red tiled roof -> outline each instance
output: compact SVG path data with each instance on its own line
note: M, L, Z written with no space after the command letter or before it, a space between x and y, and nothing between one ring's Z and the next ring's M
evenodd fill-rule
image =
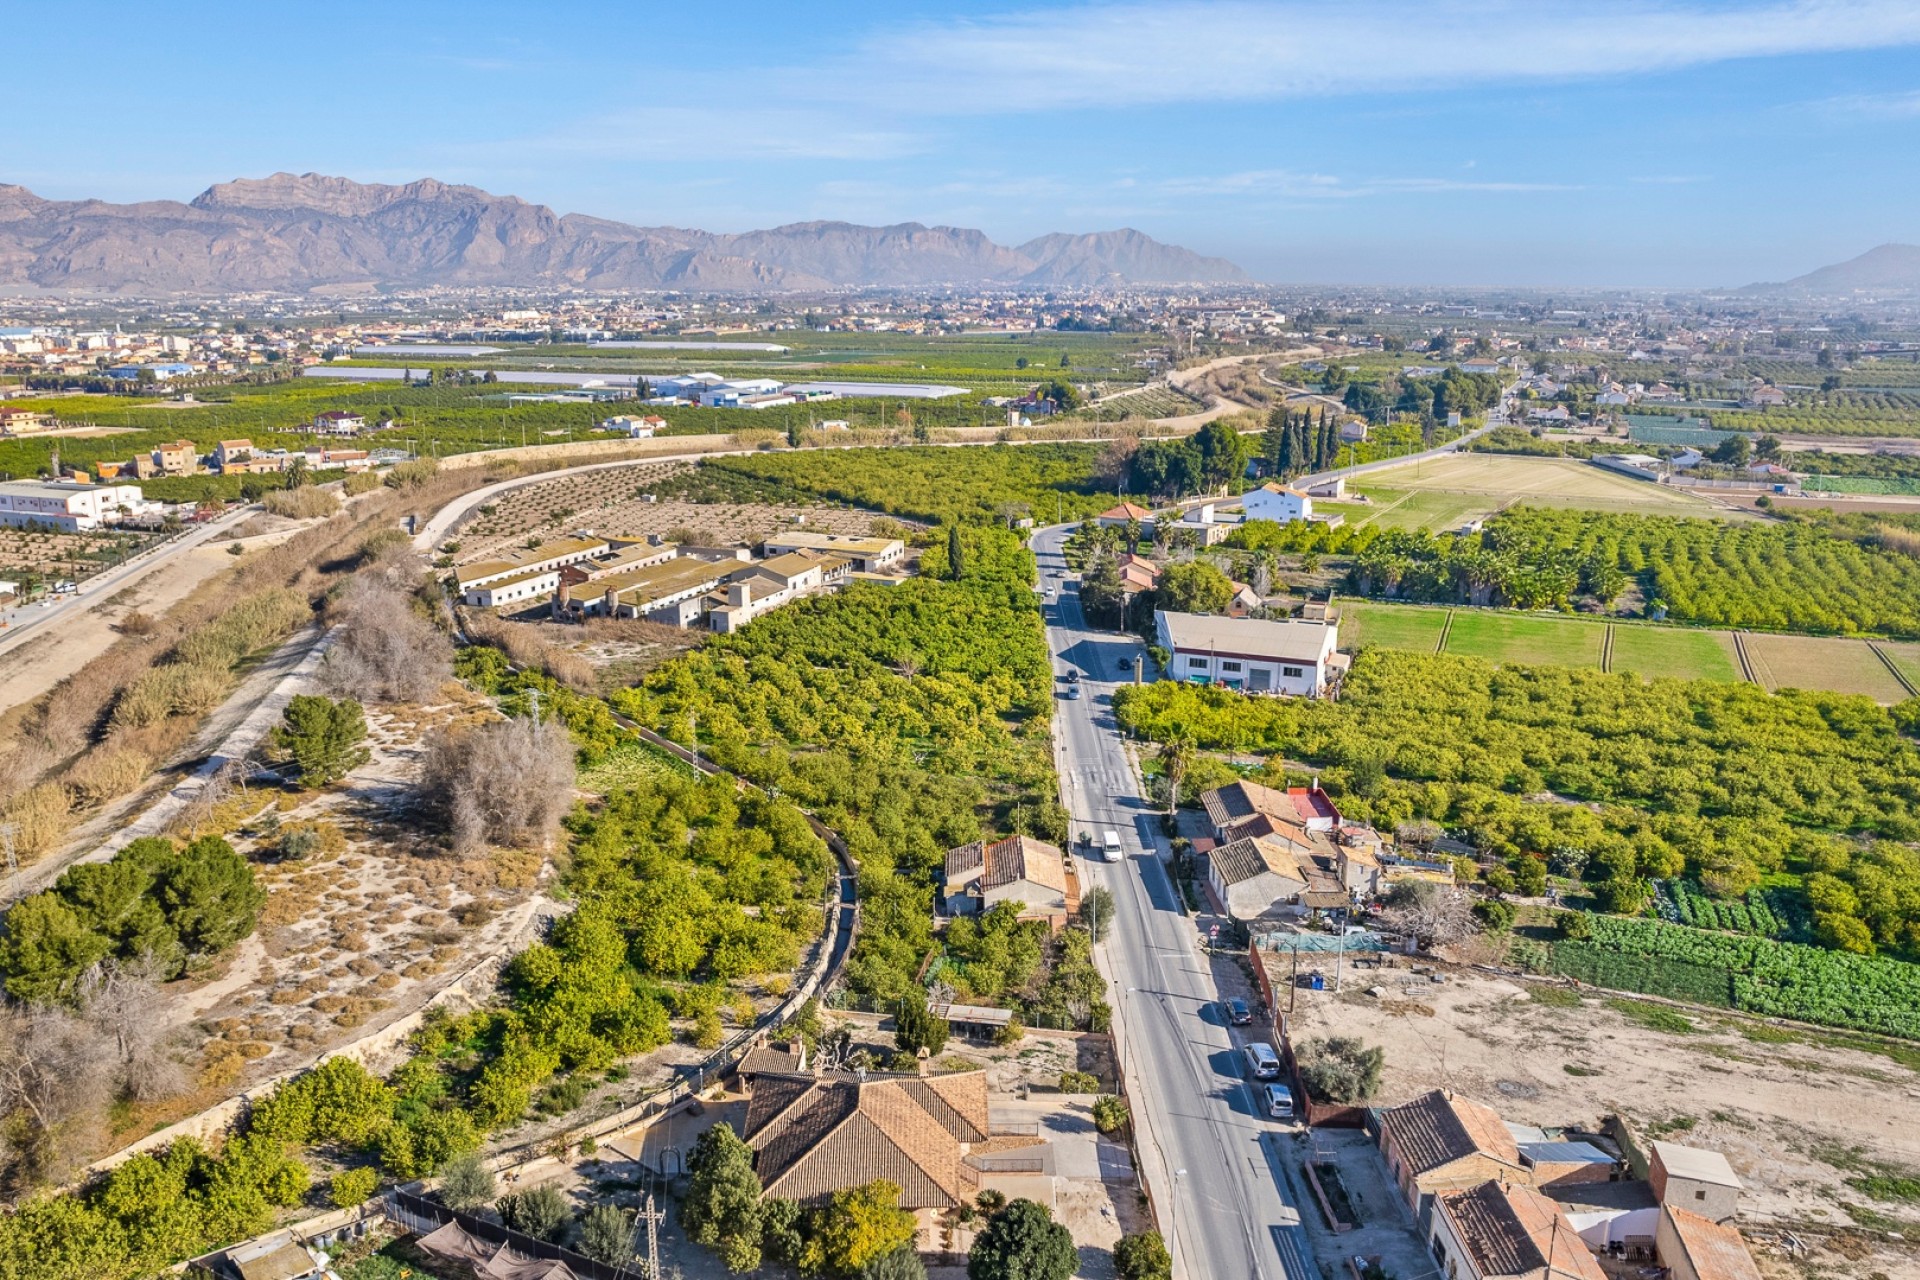
M1661 1208L1669 1220L1698 1280L1761 1280L1761 1275L1739 1231L1730 1224L1721 1224L1686 1210L1667 1205ZM1661 1260L1671 1266L1670 1260Z
M1516 1141L1492 1109L1437 1089L1410 1102L1383 1112L1382 1120L1396 1149L1415 1176L1423 1174L1474 1154L1482 1154L1517 1168L1521 1167Z
M1556 1203L1529 1187L1504 1185L1490 1180L1466 1191L1442 1195L1440 1199L1463 1245L1473 1257L1476 1272L1487 1278L1527 1277L1542 1280L1608 1280L1595 1258Z

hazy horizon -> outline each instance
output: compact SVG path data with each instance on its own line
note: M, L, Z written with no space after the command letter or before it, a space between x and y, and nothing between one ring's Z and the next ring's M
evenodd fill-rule
M817 219L978 227L999 242L1130 226L1281 284L1698 289L1784 279L1887 243L1920 241L1913 212L1920 187L1920 7L1883 0L1648 0L1607 7L1505 1L1012 5L966 19L911 1L841 5L827 18L754 2L723 11L632 13L619 6L573 7L533 30L507 5L333 6L324 20L221 3L195 5L161 25L114 4L87 39L95 62L155 69L89 84L86 108L47 111L14 136L5 179L52 199L185 200L217 181L307 170L384 183L432 177L620 222L735 232ZM15 15L14 69L26 101L64 100L72 26L52 9Z

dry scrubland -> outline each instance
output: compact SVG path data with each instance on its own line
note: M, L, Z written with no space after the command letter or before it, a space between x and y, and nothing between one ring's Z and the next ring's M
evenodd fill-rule
M452 684L439 706L373 708L367 717L372 758L331 791L299 794L252 793L227 800L216 824L255 865L267 897L257 933L239 946L224 972L182 998L183 1013L195 1019L203 1081L220 1085L277 1073L417 1008L433 992L518 937L539 902L533 893L543 862L537 853L494 852L482 858L459 859L426 837L408 817L409 790L419 771L422 741L435 729L492 718L485 703ZM312 828L321 847L303 858L285 859L278 850L286 830Z
M756 541L804 522L807 528L826 532L864 534L872 530L873 514L823 503L803 506L756 503L698 503L672 500L644 501L662 482L691 470L688 463L653 463L584 473L515 489L483 507L456 534L459 562L470 563L522 547L528 538L554 538L572 530L590 529L599 536L634 539L685 529L713 542Z
M1544 1126L1595 1125L1607 1114L1621 1115L1641 1141L1661 1137L1723 1151L1743 1181L1742 1224L1806 1229L1816 1241L1857 1221L1846 1205L1905 1226L1910 1241L1920 1225L1920 1206L1876 1199L1848 1179L1920 1176L1920 1047L1903 1043L1872 1053L1875 1041L1808 1028L1787 1028L1723 1013L1506 981L1468 970L1450 970L1441 984L1391 969L1381 974L1349 970L1343 995L1299 991L1292 1031L1296 1040L1333 1034L1356 1035L1385 1049L1386 1073L1379 1102L1394 1105L1435 1087L1450 1086L1497 1109L1505 1120ZM1914 1247L1845 1234L1822 1245L1819 1275L1920 1275ZM1364 994L1377 981L1383 995Z

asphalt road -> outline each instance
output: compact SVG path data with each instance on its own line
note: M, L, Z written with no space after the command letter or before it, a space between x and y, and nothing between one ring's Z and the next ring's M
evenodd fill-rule
M88 612L140 578L212 539L260 509L250 504L193 528L166 542L80 583L77 592L51 598L49 606L23 605L4 614L10 625L0 633L0 654L6 653L34 637L55 631L61 622Z
M1117 865L1081 858L1088 882L1109 888L1115 899L1115 925L1098 956L1110 979L1121 1060L1140 1134L1141 1161L1174 1259L1174 1274L1200 1280L1317 1280L1320 1275L1282 1173L1277 1143L1292 1141L1292 1123L1267 1119L1243 1070L1241 1030L1227 1026L1218 1006L1218 989L1194 923L1182 913L1166 866L1158 816L1143 796L1112 713L1112 690L1130 677L1120 667L1145 651L1134 639L1086 628L1074 579L1067 575L1060 550L1070 527L1054 527L1033 537L1043 586L1058 589L1046 611L1056 676L1080 670L1082 696L1057 702L1057 734L1063 789L1076 843L1084 831L1118 833L1126 856Z

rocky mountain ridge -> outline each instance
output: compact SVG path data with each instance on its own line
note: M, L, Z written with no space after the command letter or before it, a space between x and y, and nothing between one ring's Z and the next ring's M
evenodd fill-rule
M739 234L628 225L430 179L399 185L365 184L337 176L281 174L214 185L189 202L47 201L21 186L0 185L0 285L59 291L156 294L447 286L619 289L794 290L847 286L1184 284L1237 283L1247 278L1235 264L1158 242L1135 230L1043 236L1018 247L1000 246L979 230L909 223L873 228L842 222L807 222Z

